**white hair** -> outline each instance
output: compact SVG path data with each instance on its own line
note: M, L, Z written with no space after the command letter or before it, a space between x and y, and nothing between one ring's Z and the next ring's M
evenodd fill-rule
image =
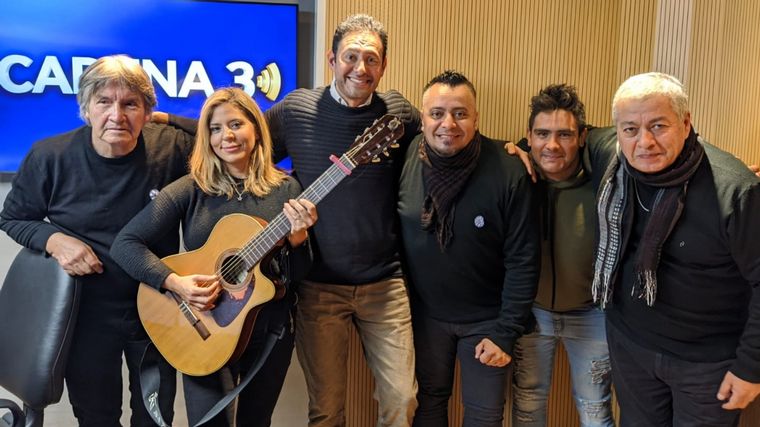
M617 123L617 108L620 102L627 100L642 100L654 96L661 95L669 98L672 108L679 120L683 120L689 111L688 102L688 96L681 82L676 78L668 74L657 72L651 72L632 76L622 83L615 93L612 104L612 113L613 121Z

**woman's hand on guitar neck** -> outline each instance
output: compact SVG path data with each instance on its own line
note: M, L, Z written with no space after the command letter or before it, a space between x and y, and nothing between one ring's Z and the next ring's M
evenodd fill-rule
M307 229L316 223L318 217L316 207L312 202L306 199L291 199L284 205L283 212L291 224L291 230L288 239L291 246L295 247L300 245L308 238Z
M214 303L220 292L221 288L218 275L198 275L180 276L175 273L171 273L165 280L162 287L176 294L194 308L201 311L213 309L215 307Z

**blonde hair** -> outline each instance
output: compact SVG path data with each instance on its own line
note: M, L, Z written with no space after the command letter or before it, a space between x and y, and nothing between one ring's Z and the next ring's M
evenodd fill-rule
M257 104L242 90L238 88L224 88L216 90L204 103L200 115L194 148L190 160L190 174L201 190L210 195L225 195L229 198L233 197L234 191L233 182L229 177L222 160L214 153L210 139L210 123L212 115L216 108L224 104L230 104L244 114L249 121L254 125L257 133L257 139L254 145L248 167L248 172L244 182L244 190L260 197L267 195L286 178L286 174L275 167L272 158L272 145L271 136L264 116Z
M688 96L681 82L673 76L664 73L656 72L650 72L632 76L622 83L615 93L612 103L612 110L613 122L617 123L617 108L620 102L627 100L643 100L650 97L660 95L667 97L670 101L671 106L679 120L683 120L689 111L688 102Z

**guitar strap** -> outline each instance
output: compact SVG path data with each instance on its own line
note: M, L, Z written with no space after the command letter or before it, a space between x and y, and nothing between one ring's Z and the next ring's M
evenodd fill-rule
M150 416L159 427L170 427L163 419L159 405L159 389L160 383L159 362L162 357L151 341L146 347L140 365L140 382L143 402ZM231 403L253 378L263 365L273 349L276 342L284 336L286 331L286 325L280 325L279 329L270 330L267 335L267 339L262 350L244 378L209 410L194 427L199 426L209 421Z

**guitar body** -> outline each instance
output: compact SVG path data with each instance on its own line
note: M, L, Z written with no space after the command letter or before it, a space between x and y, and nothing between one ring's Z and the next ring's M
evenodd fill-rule
M179 371L191 376L201 376L213 373L240 356L247 346L256 316L261 305L284 294L284 287L266 277L267 271L262 272L260 266L269 266L275 248L291 228L284 213L279 213L269 224L244 214L234 214L223 217L215 226L203 247L193 251L162 258L163 262L176 273L182 276L195 274L220 275L223 289L216 301L214 310L198 312L171 292L161 292L145 284L140 285L137 298L138 312L143 325L154 344L167 361ZM331 156L332 165L297 198L309 200L316 205L321 200L358 165L377 160L379 155L387 153L386 149L396 146L395 141L403 135L404 127L399 118L392 115L385 115L377 120L357 138L348 151L339 158Z
M166 257L161 260L178 275L205 274L213 275L222 272L222 290L213 310L198 311L187 306L170 292L161 292L148 285L141 283L138 291L137 302L139 317L150 338L167 361L179 371L188 375L197 376L207 375L217 371L226 364L236 360L246 348L256 316L261 305L273 299L277 291L275 284L261 272L260 264L268 265L271 256L266 257L249 271L231 271L239 264L237 256L239 248L243 248L250 239L264 229L264 221L244 214L233 214L224 217L216 224L205 244L197 250Z

